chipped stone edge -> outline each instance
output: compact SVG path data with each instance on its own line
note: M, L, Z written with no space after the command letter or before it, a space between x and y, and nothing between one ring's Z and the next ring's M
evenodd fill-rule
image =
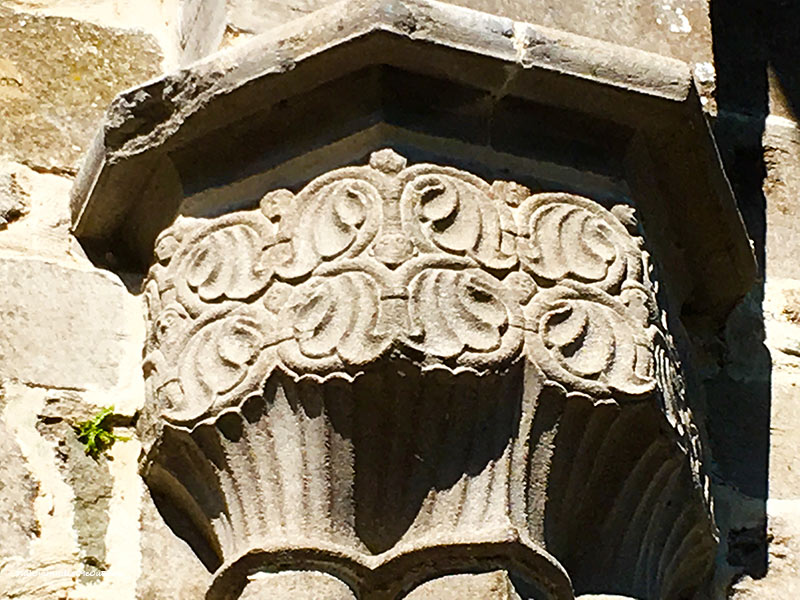
M255 37L242 45L215 53L180 70L121 93L113 102L78 174L71 198L73 230L81 234L85 214L101 174L115 164L163 144L180 129L185 121L219 96L229 93L254 80L293 69L297 63L353 40L380 32L497 59L522 69L540 69L674 102L683 102L690 96L693 84L691 66L681 61L644 51L431 0L343 0ZM137 124L142 125L142 133L135 131ZM149 119L152 114L167 116Z

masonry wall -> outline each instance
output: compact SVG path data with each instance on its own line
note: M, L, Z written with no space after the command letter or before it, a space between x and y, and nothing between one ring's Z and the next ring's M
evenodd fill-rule
M144 330L138 275L118 271L113 254L90 258L70 232L68 197L73 178L114 94L218 49L238 44L327 3L322 0L263 1L121 0L0 0L0 457L0 598L194 598L208 576L188 547L165 530L135 470L139 450L132 428L144 398L140 367ZM712 469L717 520L722 533L716 597L784 599L800 595L800 468L795 459L800 449L800 259L800 222L795 218L800 202L800 85L795 62L800 33L800 9L785 1L745 2L690 0L458 0L458 4L680 58L691 63L762 268L762 280L733 313L715 348L699 359L714 390L707 421L715 462ZM96 461L85 455L71 425L112 404L119 432L132 437Z

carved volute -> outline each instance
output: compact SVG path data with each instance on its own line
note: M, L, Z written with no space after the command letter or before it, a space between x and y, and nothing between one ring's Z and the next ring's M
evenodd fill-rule
M485 181L462 170L429 164L410 165L391 149L373 153L368 165L337 169L317 177L296 194L284 189L265 194L259 208L208 218L180 217L159 236L146 284L148 330L144 367L148 387L142 472L170 524L181 523L182 534L214 576L207 600L307 598L382 600L489 598L570 600L581 594L618 594L643 599L692 599L708 578L716 546L698 432L685 396L682 370L634 209L565 193L533 193L517 183Z

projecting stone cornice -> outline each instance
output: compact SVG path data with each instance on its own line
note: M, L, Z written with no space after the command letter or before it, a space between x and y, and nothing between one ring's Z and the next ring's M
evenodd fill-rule
M266 190L284 186L297 189L319 173L361 160L368 152L389 145L421 159L447 161L487 176L502 173L510 179L539 182L541 189L633 198L650 241L682 266L689 280L676 287L692 310L721 316L748 289L755 272L753 256L696 93L688 64L657 55L433 1L348 1L335 4L262 35L240 47L212 55L180 71L121 94L113 104L78 177L72 199L74 232L86 243L130 248L130 259L141 269L149 262L156 236L186 209L183 200L236 184L245 194L212 194L201 205L208 215L255 203Z

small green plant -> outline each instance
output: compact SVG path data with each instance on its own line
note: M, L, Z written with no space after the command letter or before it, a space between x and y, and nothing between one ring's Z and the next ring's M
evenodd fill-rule
M79 423L73 426L79 441L84 444L86 453L96 459L113 445L115 441L128 441L129 438L116 435L113 431L113 427L109 422L109 417L113 414L114 406L105 407L91 419Z

